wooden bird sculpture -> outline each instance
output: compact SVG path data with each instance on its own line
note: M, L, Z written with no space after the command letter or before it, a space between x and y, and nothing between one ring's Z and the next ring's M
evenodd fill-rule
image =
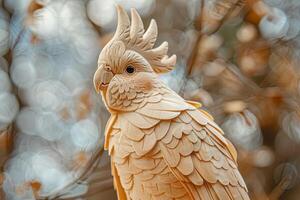
M236 151L232 144L224 137L222 131L210 115L203 110L197 109L197 103L186 101L168 87L158 78L158 74L171 71L176 62L176 56L167 57L168 43L164 42L158 47L154 48L158 32L156 21L151 21L149 27L145 32L142 20L135 9L131 9L131 24L127 14L122 7L117 6L118 19L117 30L110 42L105 46L100 54L98 62L98 68L94 75L94 85L97 92L101 92L105 104L111 115L106 127L105 136L105 148L109 151L115 187L120 200L176 199L209 200L213 199L228 200L237 199L244 200L249 199L246 186L242 177L238 170L236 160Z

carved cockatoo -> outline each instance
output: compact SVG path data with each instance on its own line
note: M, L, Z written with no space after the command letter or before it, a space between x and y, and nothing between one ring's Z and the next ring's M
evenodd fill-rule
M214 199L226 200L239 199L243 200L249 199L244 181L237 168L235 147L223 136L222 131L207 112L198 108L197 103L186 101L168 87L158 78L158 74L171 71L176 61L176 56L167 57L168 45L167 41L154 49L154 44L157 38L158 31L156 22L152 20L146 32L141 19L135 8L131 10L131 24L127 14L122 7L117 6L118 20L117 30L110 42L105 46L100 54L98 62L98 68L94 76L94 83L96 91L101 92L104 102L111 115L106 127L105 136L105 147L109 152L111 159L112 172L114 179L114 183L119 199L145 200L150 199L201 199L205 200Z

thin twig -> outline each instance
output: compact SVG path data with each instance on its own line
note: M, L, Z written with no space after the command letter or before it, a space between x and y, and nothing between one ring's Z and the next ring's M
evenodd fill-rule
M196 41L189 58L187 62L187 69L186 67L184 78L185 76L184 82L181 87L179 93L182 94L183 94L184 89L187 81L187 77L191 74L192 69L196 61L197 56L198 52L198 47L203 35L201 31L202 30L204 13L204 5L205 1L203 0L202 0L200 10L200 14L196 20L194 21L197 22L195 27L196 27L197 32L198 32Z
M258 92L262 90L261 89L255 82L243 75L241 71L234 65L230 64L229 63L226 67L226 69L232 73L234 75L244 84L249 87L254 91Z

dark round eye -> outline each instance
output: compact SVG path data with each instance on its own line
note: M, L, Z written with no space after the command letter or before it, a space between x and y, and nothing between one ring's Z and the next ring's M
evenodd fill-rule
M126 72L130 74L134 73L135 69L133 66L127 66L126 71Z

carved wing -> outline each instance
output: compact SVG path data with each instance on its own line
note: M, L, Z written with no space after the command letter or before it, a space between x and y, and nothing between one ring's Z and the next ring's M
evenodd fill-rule
M233 157L236 155L231 145L226 139L222 137L220 129L212 123L208 117L200 111L196 110L192 111L184 111L175 119L171 122L169 130L162 139L159 145L166 161L172 170L177 176L181 182L186 183L188 188L191 190L192 196L207 199L248 199L247 190L246 186L237 168L237 166ZM192 187L190 183L194 185Z
M183 185L189 193L192 199L220 199L225 200L240 199L242 200L249 199L246 186L237 168L236 159L236 153L235 149L231 143L223 137L223 132L213 121L212 117L204 111L198 110L192 105L186 102L176 94L172 92L164 95L160 102L148 103L142 108L137 110L135 113L127 114L127 119L135 126L143 130L154 128L156 139L156 145L158 145L167 164L173 173Z

